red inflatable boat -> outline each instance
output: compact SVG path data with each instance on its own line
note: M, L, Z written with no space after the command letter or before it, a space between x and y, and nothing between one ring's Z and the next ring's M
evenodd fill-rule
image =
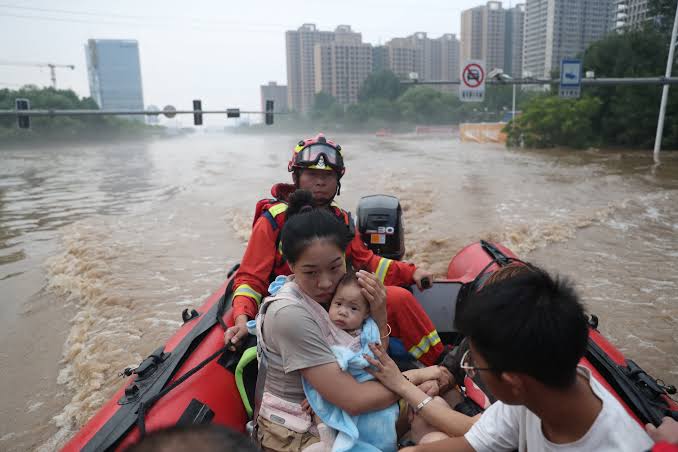
M231 287L236 267L229 272L227 281L196 310L182 312L184 324L166 344L158 349L134 369L125 369L129 379L86 425L64 447L65 451L91 451L122 450L139 440L143 432L179 424L218 423L243 432L251 414L257 370L255 349L256 337L251 336L248 344L236 353L225 349L223 339L226 325L233 325L230 311ZM648 375L632 361L627 359L596 330L597 318L592 316L588 350L582 364L617 397L631 415L641 424L649 422L659 425L663 416L678 418L678 405L667 394L675 392L675 388L664 386ZM423 292L413 291L433 320L443 341L454 345L461 339L454 329L454 314L457 301L495 270L517 258L511 251L500 245L480 241L467 246L452 259L448 268L447 280L435 282L432 288ZM467 395L483 408L483 397L467 385ZM359 224L362 233L366 214L359 209ZM403 229L398 210L395 221L396 231ZM385 249L375 249L383 255L389 255ZM402 240L391 241L402 247Z

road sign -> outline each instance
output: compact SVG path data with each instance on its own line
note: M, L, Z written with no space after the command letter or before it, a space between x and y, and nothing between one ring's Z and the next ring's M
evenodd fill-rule
M579 98L581 94L581 84L582 64L580 59L563 59L561 62L560 74L561 78L559 90L559 96L562 98Z
M176 115L176 109L175 107L171 105L166 105L163 110L163 114L168 118L174 118Z
M481 102L484 100L485 86L485 80L486 76L484 66L484 62L480 60L468 60L463 66L460 76L460 82L459 97L462 102Z

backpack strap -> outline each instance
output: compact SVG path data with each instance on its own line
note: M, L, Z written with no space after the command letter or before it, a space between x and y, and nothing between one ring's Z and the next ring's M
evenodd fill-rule
M263 398L265 383L267 372L267 354L268 354L263 334L263 324L266 311L274 299L272 297L264 300L257 316L257 323L256 327L257 333L257 349L258 369L257 380L255 390L253 417L254 425L256 426L259 412Z
M270 222L273 229L274 230L278 229L282 223L282 221L276 217L286 211L288 207L286 202L273 198L266 198L258 201L255 208L255 211L252 225L254 226L259 218L263 216Z

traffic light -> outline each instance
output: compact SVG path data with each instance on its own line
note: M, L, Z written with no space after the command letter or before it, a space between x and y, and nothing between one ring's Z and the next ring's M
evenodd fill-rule
M268 125L272 125L274 122L274 101L272 100L266 100L265 117L265 124Z
M194 120L194 125L198 126L203 124L203 120L201 110L202 112L201 101L202 100L193 100Z
M30 129L30 116L26 115L17 115L17 124L20 129ZM15 101L15 110L30 110L30 101L25 98L16 98Z

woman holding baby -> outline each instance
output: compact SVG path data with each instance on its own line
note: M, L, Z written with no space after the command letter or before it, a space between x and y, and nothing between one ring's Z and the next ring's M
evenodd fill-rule
M390 329L386 321L386 290L373 274L362 271L348 276L344 250L352 237L345 225L323 209L313 209L310 193L299 190L291 197L287 220L281 234L282 251L294 275L272 283L271 294L261 306L257 328L260 351L266 363L264 394L257 421L257 439L262 449L276 451L300 451L319 441L318 431L305 408L307 403L321 417L325 431L334 432L323 436L324 441L338 441L334 450L348 450L359 445L361 450L396 450L395 422L398 415L398 396L373 379L365 369L369 364L363 356L370 355L369 343L380 343L386 348ZM437 392L437 381L443 379L442 369L435 367L406 371L405 376L415 384L422 384L431 393ZM430 396L423 393L420 408L431 400Z

